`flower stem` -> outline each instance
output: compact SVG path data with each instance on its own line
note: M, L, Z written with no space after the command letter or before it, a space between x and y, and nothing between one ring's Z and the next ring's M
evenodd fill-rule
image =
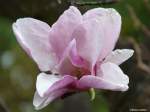
M91 101L93 101L94 100L96 95L95 92L94 88L92 88L89 90L90 98L91 96Z

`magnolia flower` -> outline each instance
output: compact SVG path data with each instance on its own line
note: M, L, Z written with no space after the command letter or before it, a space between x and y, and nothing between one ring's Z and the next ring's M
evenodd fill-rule
M134 51L129 49L118 49L113 51L116 42L119 36L120 31L121 27L121 18L119 14L116 10L109 8L108 9L102 8L97 8L87 11L83 16L80 12L76 7L72 6L62 14L56 22L51 27L47 24L41 21L31 18L22 18L17 20L13 25L13 30L16 36L18 41L23 48L27 53L37 64L41 72L37 77L36 87L36 91L34 97L33 103L36 109L41 109L46 106L55 99L60 97L67 93L79 91L86 91L92 88L119 91L126 91L128 88L129 79L127 75L123 73L119 66L122 63L132 56Z

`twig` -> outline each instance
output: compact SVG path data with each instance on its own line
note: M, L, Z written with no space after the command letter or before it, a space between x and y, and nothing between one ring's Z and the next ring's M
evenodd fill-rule
M149 0L143 0L145 6L150 13L150 4Z
M140 46L133 38L132 36L131 38L130 36L129 41L133 46L135 50L136 54L136 58L138 67L142 70L148 73L149 75L150 73L150 67L143 62L142 57L142 52Z
M87 5L94 5L107 4L112 4L118 2L120 0L101 0L93 2L92 1L90 2L78 2L74 0L70 0L71 4L74 5L78 5L82 6Z
M7 108L4 104L0 98L0 112L9 112Z
M133 8L129 5L127 5L127 8L130 15L133 21L134 27L137 28L135 29L140 28L146 36L150 37L150 30L147 26L143 24L137 16Z

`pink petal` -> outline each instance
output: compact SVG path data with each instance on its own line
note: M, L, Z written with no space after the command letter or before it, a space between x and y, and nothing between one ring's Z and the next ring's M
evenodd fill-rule
M128 87L129 80L127 75L125 75L119 67L119 66L116 65L112 63L106 63L102 64L100 68L103 74L99 75L100 76L96 76L90 75L84 76L79 80L78 85L79 88L92 88L105 89L112 90L121 91L125 91L129 88Z
M62 58L61 56L61 61L60 59L58 66L57 64L56 68L59 73L63 75L64 74L72 74L72 72L76 69L74 65L73 66L72 61L73 57L72 59L70 55L73 54L71 52L73 48L75 45L75 40L73 39L66 48L64 52Z
M35 92L34 98L33 101L33 105L34 105L36 110L39 110L45 107L54 100L60 97L65 94L68 90L69 89L61 89L54 91L50 94L46 96L42 97L37 93L39 92Z
M74 37L71 36L74 30L77 26L82 20L82 16L80 12L76 7L72 6L70 8L63 13L57 21L52 27L50 34L50 42L54 50L59 58L60 60L62 56L64 51L70 42Z
M134 51L135 50L129 49L118 49L112 52L105 58L104 63L107 62L109 62L119 65L127 60L133 55Z
M102 59L112 51L119 36L121 27L121 17L118 12L114 9L108 8L110 9L100 8L97 8L90 10L85 13L84 16L84 20L90 20L94 18L98 20L101 24L98 25L101 26L101 30L102 28L104 33L105 32L104 38L105 40L100 44L103 44L103 47L101 51L100 57L99 57L101 61Z
M68 74L72 75L73 71L77 70L76 69L74 65L73 67L73 65L67 56L62 62L61 60L61 62L57 67L58 72L63 75Z
M89 69L91 69L92 70L94 65L95 65L96 62L100 53L101 47L102 49L102 44L104 36L104 32L101 26L101 22L96 20L97 19L91 19L93 20L89 20L85 21L77 27L73 34L73 36L76 40L76 43L77 51L79 55L80 56L89 63Z
M63 88L72 83L75 81L75 78L69 75L67 75L63 76L50 74L40 73L37 78L36 87L38 93L41 97L45 97L44 96L51 93L52 92L61 88Z
M88 66L86 61L82 58L81 59L81 55L80 57L77 50L76 41L74 38L72 42L73 42L73 43L71 47L70 48L69 54L69 58L73 65L77 67L83 68L87 68L87 66ZM70 44L71 44L71 43L70 42Z
M42 71L46 71L52 69L54 66L56 62L56 60L53 52L51 52L51 48L48 42L49 38L48 36L50 31L50 29L49 25L41 21L31 18L21 18L23 19L18 19L13 25L13 30L16 36L18 41L24 49L35 61L38 65L39 67Z
M73 75L73 72L76 71L77 67L79 68L80 67L87 68L87 65L85 61L81 58L77 52L76 45L76 41L74 38L69 44L65 50L59 64L58 64L56 68L59 72L61 74L69 74Z

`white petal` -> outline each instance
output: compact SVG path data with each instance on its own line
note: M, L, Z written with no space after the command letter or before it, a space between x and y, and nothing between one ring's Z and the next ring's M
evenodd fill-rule
M34 98L33 101L33 105L34 105L36 110L39 110L45 107L54 100L60 97L68 91L68 89L60 89L55 91L54 91L50 94L46 96L42 97L37 93L39 92L35 92Z
M127 60L133 55L134 51L131 49L118 49L116 50L111 53L105 58L104 62L109 62L119 65Z
M51 74L48 75L44 73L40 73L37 78L36 87L37 90L40 96L43 97L45 92L49 89L48 88L52 86L53 84L61 79L61 76L59 75L49 75Z
M86 75L84 76L78 81L77 86L78 88L85 89L91 88L102 89L117 91L126 91L128 88L129 79L127 75L125 75L119 67L119 66L112 63L105 63L103 64L97 68L97 74L96 76L92 75Z
M128 79L127 75L125 75L121 69L120 68L120 67L115 64L111 63L107 62L109 63L105 63L101 65L101 69L103 74L102 78L105 79L106 79L111 82L115 84L126 85L129 83L129 79Z
M48 97L49 96L41 97L40 96L37 91L36 91L34 95L33 101L33 105L34 105L36 109L40 108L40 104L41 106L45 100L46 101Z
M49 75L44 73L40 73L37 78L36 87L38 94L42 97L43 97L48 94L49 94L55 90L62 88L64 88L71 83L73 83L75 80L76 79L72 76L68 75L62 76L58 75L50 74Z
M128 88L129 79L127 75L125 75L118 65L108 62L103 64L102 64L99 69L101 69L101 72L97 71L99 72L96 74L100 74L102 71L102 75L100 76L105 82L106 80L106 89L108 85L108 90L109 88L113 90L113 89L115 90L126 91Z
M56 60L54 54L51 50L51 47L49 43L49 35L50 29L49 25L41 21L31 18L22 18L17 20L16 23L13 23L13 30L16 36L18 41L24 49L34 60L38 65L41 70L43 71L47 71L53 68L56 62Z
M96 9L92 9L88 11L84 14L84 20L90 20L94 18L98 20L99 22L100 20L100 22L99 26L103 29L104 35L105 33L104 38L105 40L99 44L103 44L103 47L100 54L99 59L100 60L102 61L105 57L106 56L112 51L116 43L116 42L118 39L120 33L121 25L121 17L119 13L114 9L110 8L94 8ZM99 38L101 38L100 36Z
M74 30L77 26L82 20L82 16L80 12L76 7L72 6L70 8L65 11L64 12L59 18L52 26L50 34L50 42L54 50L59 58L60 60L61 58L63 54L63 53L68 45L74 37L72 37L72 34Z

